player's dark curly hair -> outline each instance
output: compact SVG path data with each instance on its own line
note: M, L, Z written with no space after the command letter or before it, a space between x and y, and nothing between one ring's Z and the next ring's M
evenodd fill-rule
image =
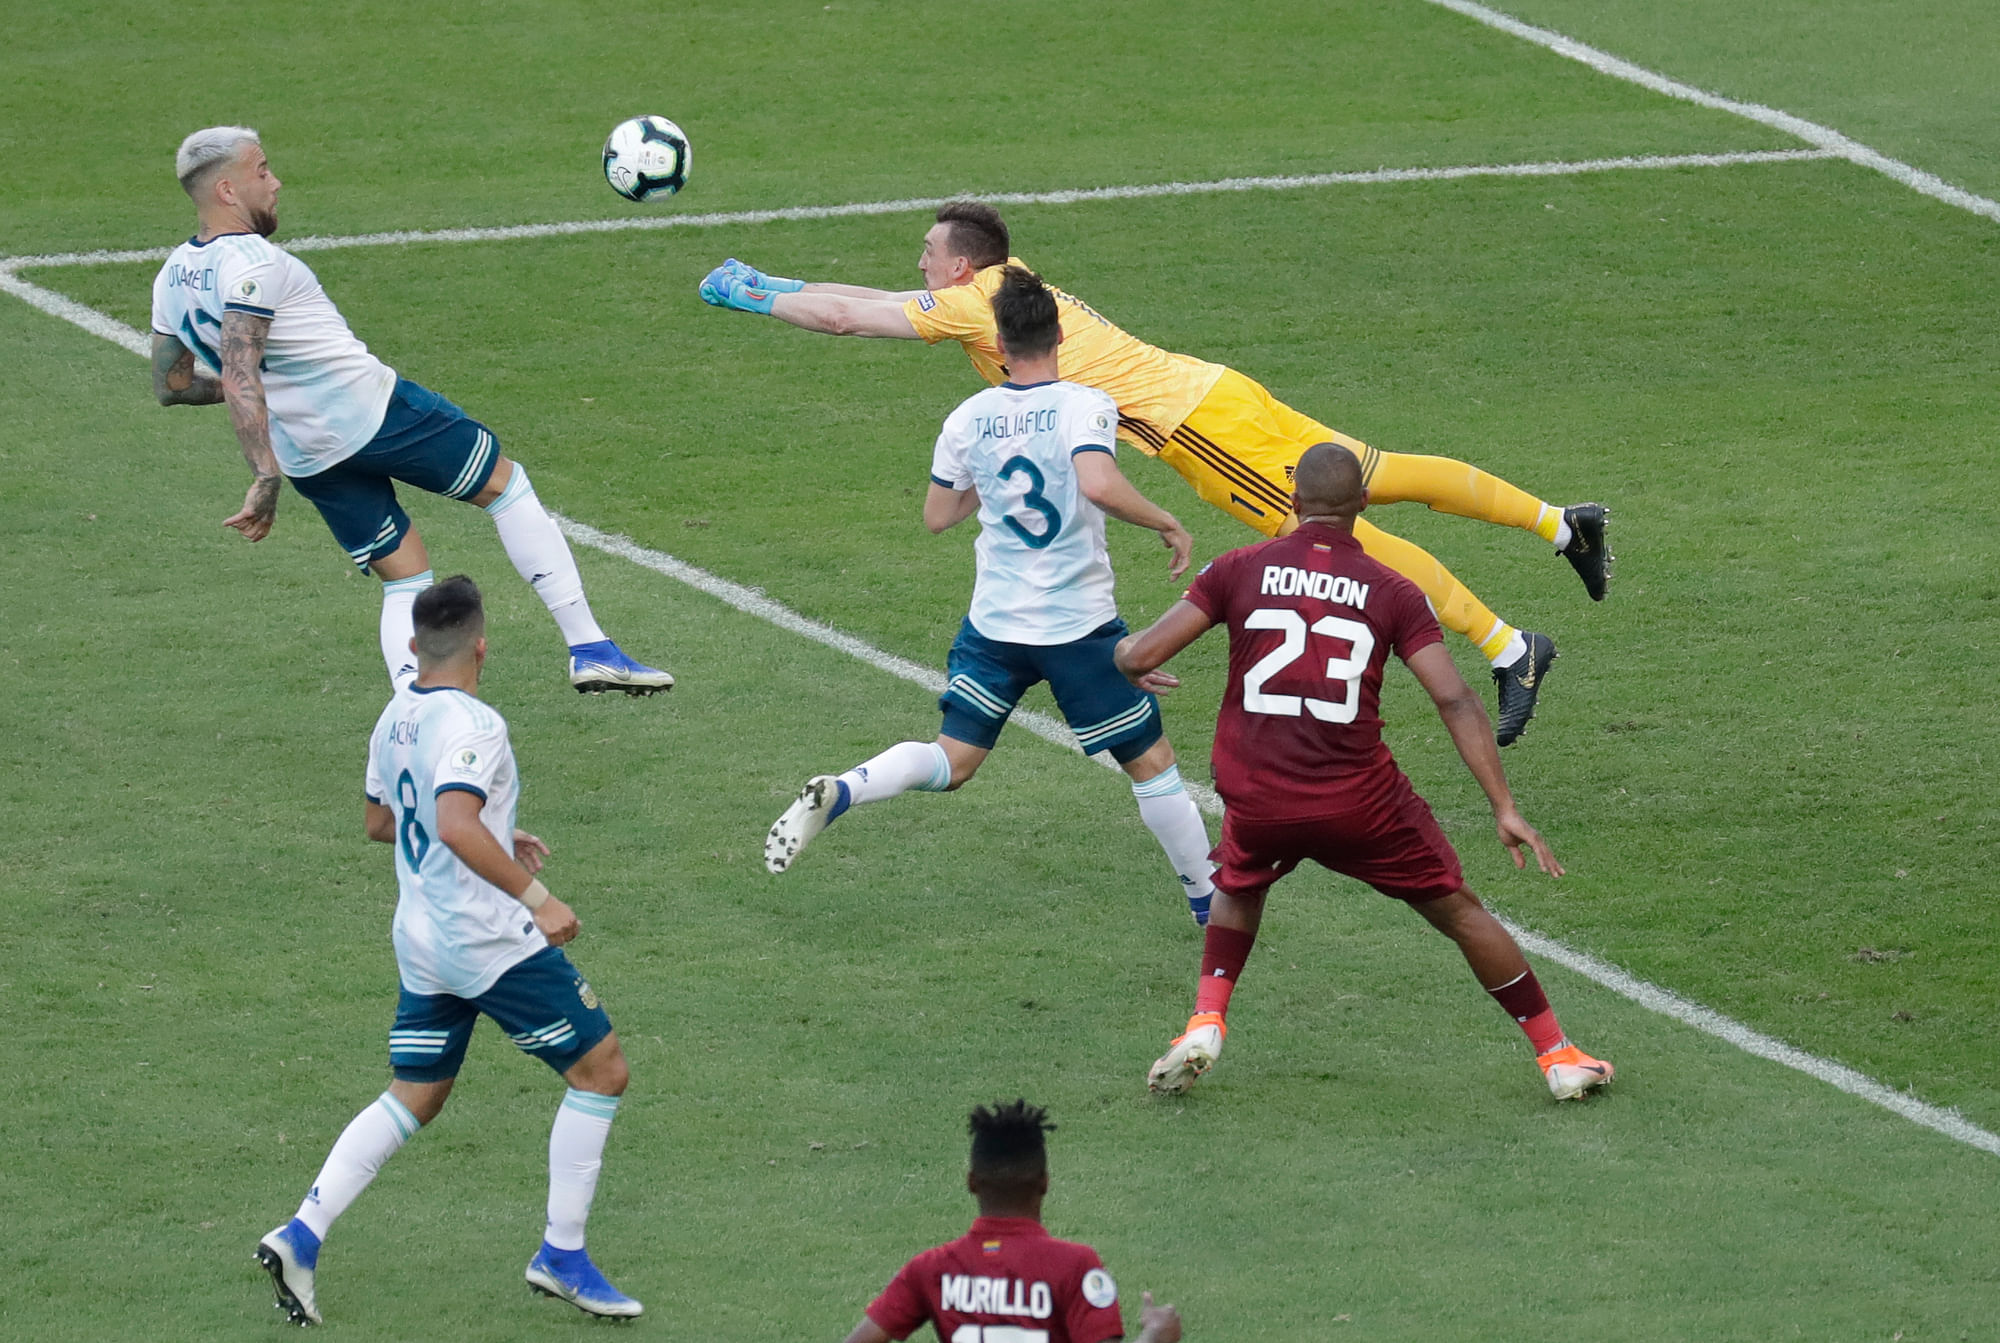
M457 655L484 633L483 596L470 576L461 574L450 577L426 589L417 596L412 609L414 632L420 655L427 659L447 659Z
M1011 358L1045 355L1054 350L1060 339L1060 315L1054 294L1039 276L1023 267L1012 265L1005 268L1002 281L991 300L1001 344Z
M1047 1172L1045 1134L1055 1129L1043 1107L1030 1105L1024 1098L1009 1102L996 1102L992 1107L978 1106L971 1113L968 1127L972 1136L971 1169L990 1190L1013 1186L1025 1189L1038 1183Z
M954 252L967 258L975 268L981 269L1004 263L1010 255L1010 234L998 210L990 204L970 199L960 199L944 203L935 214L937 222L949 225L948 242Z

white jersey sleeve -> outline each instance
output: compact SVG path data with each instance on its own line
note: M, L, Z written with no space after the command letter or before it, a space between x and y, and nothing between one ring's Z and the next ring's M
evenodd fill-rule
M1112 398L1098 389L1079 387L1063 401L1060 436L1071 456L1084 451L1102 451L1116 456L1117 408Z
M367 760L364 772L364 796L371 802L385 806L388 801L388 791L383 782L379 748L384 724L383 720L378 720L377 728L371 735Z
M934 448L930 477L932 483L948 489L961 491L973 488L975 482L967 460L968 436L966 431L969 418L962 407L947 418Z
M485 802L494 790L496 778L511 754L505 724L495 714L485 724L469 718L454 719L439 740L433 788L434 796L455 790L468 791Z
M223 310L240 312L267 319L275 319L281 301L289 297L291 274L278 264L281 258L289 259L286 254L269 245L261 249L238 247L221 249L216 258L216 282Z

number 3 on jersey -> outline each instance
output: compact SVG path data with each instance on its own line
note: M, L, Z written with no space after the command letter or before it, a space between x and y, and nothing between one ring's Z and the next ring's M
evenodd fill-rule
M1004 482L1018 473L1027 475L1029 486L1021 502L1028 508L1042 515L1047 521L1047 530L1038 533L1031 531L1010 513L1004 517L1005 525L1032 549L1046 548L1062 530L1063 520L1058 509L1042 492L1046 486L1046 480L1039 468L1025 456L1017 455L1008 459L998 470L997 475Z
M1341 687L1341 699L1331 700L1308 696L1265 693L1262 686L1305 653L1309 628L1302 613L1288 608L1260 608L1251 612L1243 622L1246 629L1279 631L1284 638L1278 647L1246 671L1243 678L1243 701L1246 712L1291 717L1307 712L1320 721L1341 724L1355 722L1360 706L1360 683L1376 645L1372 628L1361 622L1328 614L1310 625L1310 633L1350 642L1352 651L1345 657L1329 658L1324 674L1327 681Z

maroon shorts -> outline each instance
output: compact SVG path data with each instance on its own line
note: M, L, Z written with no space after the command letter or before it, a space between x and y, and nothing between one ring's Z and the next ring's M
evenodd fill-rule
M1220 865L1213 878L1216 885L1231 896L1258 896L1306 859L1368 884L1386 896L1417 904L1455 893L1465 885L1459 859L1428 807L1400 774L1395 789L1364 811L1338 816L1283 820L1241 819L1226 811L1221 842L1210 857Z

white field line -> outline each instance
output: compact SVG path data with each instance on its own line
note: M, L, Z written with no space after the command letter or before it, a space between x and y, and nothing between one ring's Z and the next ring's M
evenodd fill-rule
M2000 1156L2000 1136L1980 1128L1957 1114L1895 1090L1844 1065L1813 1055L1632 975L1618 967L1503 919L1509 930L1526 949L1595 982L1648 1009L1684 1023L1756 1056L1780 1063L1958 1141ZM699 590L739 610L837 650L937 695L943 693L946 678L933 669L881 650L859 639L798 613L758 591L720 577L626 537L558 516L559 526L572 541L627 560ZM1065 725L1039 712L1017 711L1009 722L1071 751L1082 749ZM1212 790L1191 781L1186 784L1203 812L1220 817L1223 803ZM1114 770L1119 769L1107 752L1089 758Z
M1780 150L1650 156L1427 168L1392 168L1295 176L1244 177L1201 182L1150 184L1028 193L981 194L980 199L1000 204L1057 204L1332 186L1424 182L1479 178L1525 178L1570 176L1609 171L1714 167L1808 161L1837 157L1826 149ZM950 197L937 197L715 213L646 215L612 219L494 227L396 231L332 237L304 237L284 242L288 251L299 252L417 243L506 241L586 234L725 226L933 211ZM171 248L80 252L0 258L0 271L165 260Z
M1921 169L1888 156L1833 129L1774 108L1723 97L1661 75L1551 30L1536 27L1473 0L1426 0L1544 48L1615 78L1633 83L1669 97L1732 114L1790 134L1826 152L1888 176L1908 188L2000 223L2000 202L1971 193Z
M1959 1142L2000 1156L2000 1136L1974 1125L1954 1111L1929 1104L1838 1063L1805 1052L1563 943L1502 919L1524 949L1552 961L1640 1005L1727 1042L1744 1051L1791 1068ZM842 652L939 695L946 679L930 668L886 652L859 639L793 611L752 588L735 583L626 538L556 515L561 530L573 541L638 564L705 593L741 611ZM0 287L35 306L142 356L149 354L149 337L98 311L18 278L10 269L12 263L0 262ZM1009 722L1075 752L1082 749L1065 725L1038 712L1020 711ZM1205 814L1221 815L1221 801L1213 791L1190 780L1186 785ZM1097 762L1116 770L1108 755L1100 755Z

